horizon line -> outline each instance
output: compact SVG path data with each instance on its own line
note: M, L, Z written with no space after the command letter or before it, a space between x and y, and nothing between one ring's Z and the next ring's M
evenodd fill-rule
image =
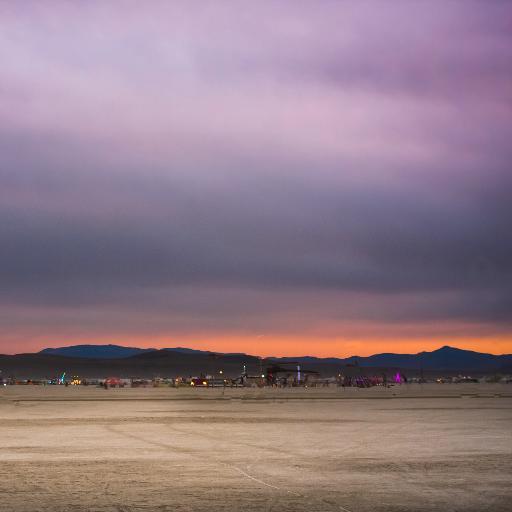
M430 350L422 350L416 353L406 352L378 352L363 356L356 354L344 357L340 356L321 356L308 354L287 356L288 355L259 355L243 352L235 352L231 351L225 352L206 349L199 349L185 346L165 347L155 348L157 347L142 347L122 345L113 343L79 343L72 345L66 345L55 347L46 347L34 352L0 353L0 355L14 356L28 354L37 354L47 350L55 350L82 346L99 347L107 347L109 346L130 349L151 351L183 349L193 351L225 355L239 354L263 359L280 358L302 358L309 357L319 359L338 359L365 358L383 354L404 355L418 355L424 353L432 353L444 348L448 348L470 352L500 356L512 355L511 353L503 353L481 352L474 350L446 344L441 345L437 348Z

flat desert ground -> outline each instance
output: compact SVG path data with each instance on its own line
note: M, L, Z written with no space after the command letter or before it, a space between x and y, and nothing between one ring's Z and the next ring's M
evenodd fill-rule
M10 386L0 389L0 511L28 511L125 511L384 511L512 511L512 385L502 384L412 384L385 389L226 389L177 389L162 388L106 390L92 387Z

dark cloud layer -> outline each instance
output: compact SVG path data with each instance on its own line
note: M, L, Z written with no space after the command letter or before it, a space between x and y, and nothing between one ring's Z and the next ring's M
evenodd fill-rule
M503 2L431 4L395 3L390 11L375 3L273 3L208 5L199 13L188 4L154 3L142 13L138 4L127 2L121 17L114 4L49 4L0 5L0 54L5 64L0 71L0 302L6 310L0 344L17 338L24 325L40 322L42 330L73 333L68 318L91 336L122 331L121 323L138 333L169 333L269 331L288 335L308 331L320 335L376 324L400 326L440 322L455 325L487 324L488 333L507 333L512 315L511 160L512 92L512 9ZM49 307L50 326L36 312Z

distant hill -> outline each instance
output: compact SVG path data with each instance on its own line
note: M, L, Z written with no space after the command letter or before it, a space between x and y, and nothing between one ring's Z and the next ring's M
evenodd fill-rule
M163 350L146 350L132 357L112 358L72 357L45 352L30 354L0 355L0 365L1 375L5 377L14 376L20 379L35 378L53 378L65 372L69 375L78 375L85 378L104 378L110 376L116 376L124 378L140 378L190 376L205 374L220 375L221 369L224 376L233 377L241 375L244 365L250 374L260 374L260 359L253 356L224 354L220 355L208 352L189 353L180 351L161 349Z
M70 346L53 348L45 348L38 353L42 354L66 356L67 357L87 358L100 359L109 359L126 358L149 352L154 352L158 350L154 348L144 348L128 347L112 344L105 345L83 344ZM210 354L213 352L181 347L168 348L158 349L161 350L189 354ZM246 354L237 354L241 356Z
M102 345L82 344L84 345L78 345L55 348L47 348L40 351L39 354L56 355L78 358L112 359L130 357L147 352L153 351L157 350L153 348L145 349L130 347L126 347L112 344Z
M446 370L452 371L456 370L465 371L496 371L512 364L512 355L496 355L459 349L447 346L430 352L421 352L417 354L405 354L383 353L365 357L353 356L344 359L334 358L299 357L295 358L277 358L278 361L296 361L304 364L315 365L322 362L331 364L348 365L355 365L361 367L379 367L383 368L390 367L413 370L433 370L437 371Z
M512 355L496 355L459 349L448 346L444 346L441 348L431 352L422 352L414 355L402 354L380 354L358 359L361 360L363 365L374 366L386 366L392 364L407 369L421 368L425 369L448 370L464 369L469 370L489 370L498 369L508 364L512 363Z
M189 354L208 354L213 353L209 351L205 351L194 349L182 347L175 347L173 348L165 348L161 350L164 350L174 352L184 353Z

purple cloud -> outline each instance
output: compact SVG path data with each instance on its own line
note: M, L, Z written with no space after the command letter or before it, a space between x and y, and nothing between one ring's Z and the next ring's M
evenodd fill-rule
M512 9L506 2L485 3L396 3L384 9L379 2L245 2L202 2L200 8L187 2L154 2L143 9L138 2L44 2L4 3L0 5L0 132L0 302L14 321L2 322L0 345L7 352L27 323L72 334L66 325L71 317L83 337L89 331L91 338L120 329L127 314L130 332L195 334L274 330L284 337L311 331L311 337L351 331L354 321L364 328L376 323L399 333L409 324L426 331L436 322L457 324L465 334L477 323L487 332L509 337L512 306L512 245L509 234L511 175L512 95ZM51 320L49 326L40 319L43 309Z

